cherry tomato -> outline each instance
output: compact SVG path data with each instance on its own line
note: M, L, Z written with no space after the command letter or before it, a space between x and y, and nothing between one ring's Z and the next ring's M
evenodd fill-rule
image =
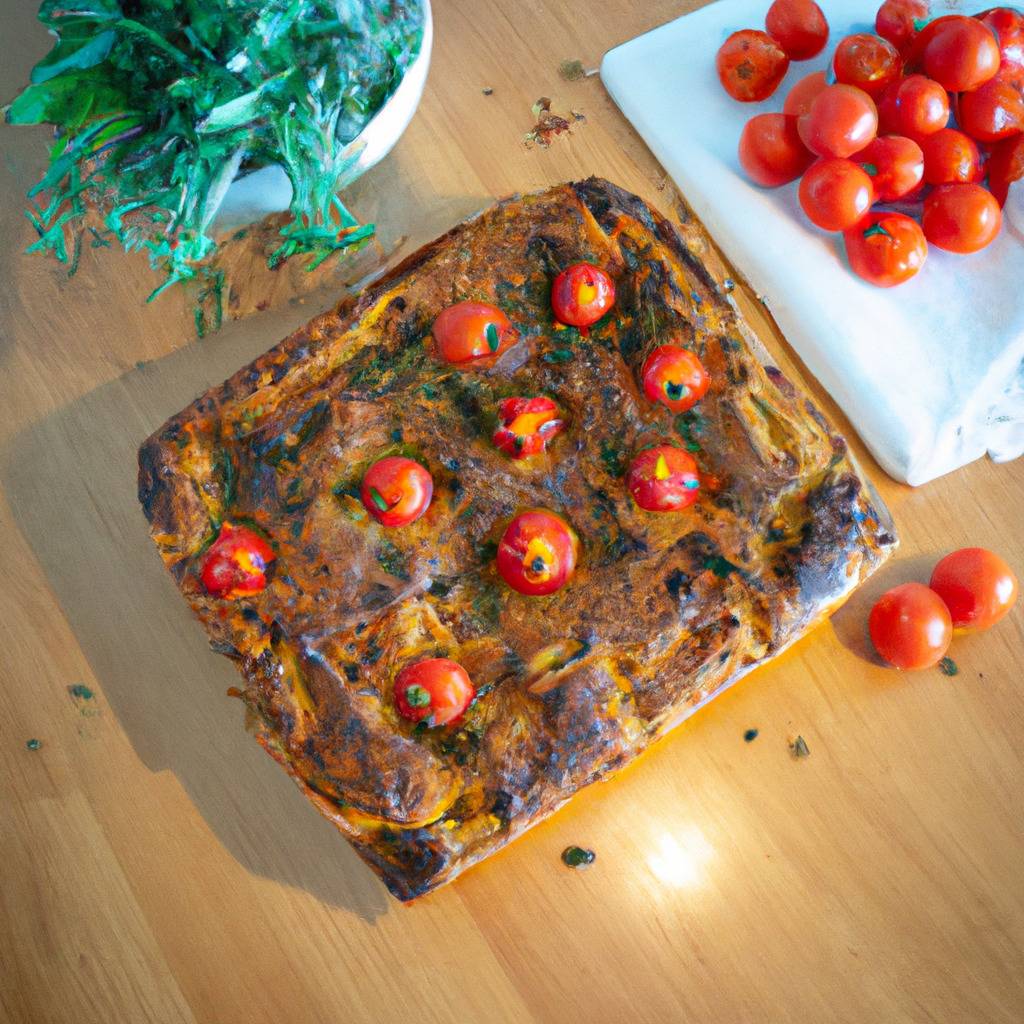
M398 673L394 683L394 699L399 715L413 722L426 722L428 727L444 726L460 717L476 696L476 691L465 669L458 663L445 658L432 658L409 664Z
M221 526L217 537L206 553L200 572L200 578L206 590L214 597L232 599L257 594L266 587L266 568L277 556L267 541L256 532L242 525L235 526L225 520Z
M499 573L511 588L525 595L536 596L552 594L567 584L574 574L578 555L578 540L574 531L562 517L549 511L537 509L519 514L507 527L499 543L496 562Z
M929 16L929 6L926 0L886 0L878 10L875 20L875 29L877 34L890 42L901 51L907 47Z
M1010 184L1024 177L1024 135L1019 135L999 142L992 148L987 167L990 189L1000 205L1005 205Z
M946 128L921 139L921 146L924 156L924 179L928 184L937 185L959 182L977 182L981 180L982 174L980 153L974 141L963 133L954 129Z
M731 34L718 51L716 58L716 69L723 88L733 98L743 102L759 102L772 95L785 75L789 65L789 59L776 41L765 32L754 30L742 30Z
M905 73L924 73L924 56L927 47L938 32L949 23L963 17L959 15L944 15L927 21L912 39L910 44L903 50Z
M860 166L848 160L826 158L818 161L806 172L801 180L798 193L801 206L812 223L826 231L843 231L857 223L868 211L874 200L874 193L871 178Z
M951 92L966 92L977 88L996 75L1000 64L1000 47L991 29L974 18L953 16L934 32L924 49L924 67L929 77Z
M963 93L958 100L958 120L962 130L980 142L993 143L1024 131L1024 94L1007 81L997 76L975 90Z
M398 527L407 525L418 519L427 509L432 499L433 485L431 474L422 465L411 459L398 456L389 456L378 461L369 468L364 476L361 487L361 499L364 506L378 522L387 527Z
M878 287L891 287L905 282L915 275L924 264L927 254L927 244L923 231L917 222L903 214L888 212L871 212L864 221L844 232L844 242L851 269L861 278Z
M827 87L815 97L807 113L801 116L798 122L798 129L806 147L818 156L845 158L864 148L875 137L878 125L877 110L873 101L863 90L850 85L838 84Z
M446 308L435 320L432 331L433 337L441 357L448 362L457 364L498 355L503 352L518 340L518 331L514 328L505 314L495 306L482 302L467 300Z
M739 146L739 161L747 175L755 184L766 187L776 187L798 178L814 159L799 137L795 118L779 113L767 113L754 116L746 123L741 134Z
M921 224L928 241L947 251L964 254L976 252L991 243L999 232L1002 220L1001 210L994 196L979 184L957 183L938 186L925 199Z
M801 61L814 57L824 49L829 35L828 23L820 7L812 0L774 0L768 10L765 20L765 26L769 34L780 46L790 60Z
M555 317L562 323L584 328L593 325L612 308L615 300L615 290L613 281L605 271L589 263L579 263L566 268L556 277L552 287L551 301Z
M559 417L558 406L549 398L541 396L533 398L518 397L504 399L498 406L499 426L492 438L494 445L516 459L523 459L544 451L549 440L563 430L565 424Z
M937 664L946 653L952 637L950 613L941 598L932 590L920 583L910 582L887 591L873 607L869 616L869 632L873 643L880 656L899 669L923 669Z
M883 131L890 134L900 134L918 141L924 136L935 132L945 127L949 119L949 101L946 91L937 83L922 75L913 74L896 83L887 90L879 103L879 113Z
M840 41L833 57L833 68L837 82L857 86L874 98L879 96L901 76L902 60L896 47L890 42L875 35L865 33L848 36Z
M816 96L828 86L824 71L817 71L804 76L791 87L784 101L783 113L791 117L798 118L809 111L811 104Z
M931 577L930 586L945 603L949 610L954 628L968 630L984 630L995 624L1009 612L1017 597L1018 583L1014 573L1002 558L990 550L975 547L960 549L946 556L937 563Z
M876 201L892 202L910 194L921 184L924 171L924 157L921 146L906 137L889 135L878 137L855 156L855 160L871 178Z
M646 511L657 512L679 511L692 505L698 499L700 484L699 470L694 459L682 449L669 445L661 445L641 451L632 461L626 479L627 487L637 505Z
M683 412L693 407L708 392L709 378L698 357L692 352L679 346L667 344L655 348L646 359L641 374L645 394L652 402L660 402L674 413Z
M993 9L974 16L995 32L999 40L1001 59L998 77L1017 84L1018 88L1024 88L1024 13L1010 8L1002 7Z

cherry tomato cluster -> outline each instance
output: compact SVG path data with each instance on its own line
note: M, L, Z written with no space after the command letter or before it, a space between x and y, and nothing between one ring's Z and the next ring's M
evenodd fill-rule
M955 630L966 632L987 629L1005 616L1016 601L1018 584L1014 573L1000 556L984 548L963 548L946 555L934 566L929 585L911 582L895 587L884 594L870 611L869 632L876 651L888 662L899 669L919 669L934 666L945 656Z
M792 86L781 113L758 114L746 123L739 141L739 161L748 176L757 186L777 187L800 178L799 201L809 221L823 230L842 233L851 270L874 285L887 288L910 280L924 264L930 244L959 255L980 251L998 236L1010 183L1024 177L1024 13L1009 7L993 8L973 16L947 15L931 20L927 0L885 0L875 16L875 32L845 36L835 48L829 71L809 74ZM716 65L721 83L730 96L745 102L760 102L775 93L791 62L815 57L828 42L828 23L814 0L774 0L765 19L766 31L744 30L732 34L719 50ZM874 209L879 204L901 203L901 210Z

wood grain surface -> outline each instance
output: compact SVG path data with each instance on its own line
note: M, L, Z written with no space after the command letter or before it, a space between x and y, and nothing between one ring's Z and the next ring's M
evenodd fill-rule
M398 904L245 732L241 705L224 694L237 680L231 663L212 653L153 550L135 496L135 448L161 421L338 297L346 283L417 246L500 195L599 173L667 211L680 208L672 185L593 78L565 83L556 68L567 57L594 66L606 49L686 10L679 0L437 0L435 58L421 110L394 153L348 194L356 213L379 224L378 248L314 278L261 270L255 245L237 245L228 257L237 286L224 330L197 343L183 296L143 304L152 276L139 259L86 250L77 276L20 251L32 240L21 197L44 167L45 130L0 128L0 583L0 1019L6 1022L263 1024L267 1022L480 1022L823 1022L1016 1024L1024 1018L1024 608L989 633L954 641L958 675L892 673L873 663L863 624L873 598L897 581L925 579L939 554L968 543L995 547L1024 572L1024 464L977 463L916 491L888 481L854 439L853 446L893 512L904 543L894 560L825 626L711 705L610 784L593 787L520 841L444 890L408 907ZM50 44L29 0L1 0L0 96L9 99ZM548 149L523 145L539 96L586 115ZM802 372L758 302L740 297L768 348L791 374ZM571 843L594 848L598 860L584 872L565 869L558 856ZM811 756L795 760L788 742L803 735ZM809 388L844 428L836 408L812 381Z

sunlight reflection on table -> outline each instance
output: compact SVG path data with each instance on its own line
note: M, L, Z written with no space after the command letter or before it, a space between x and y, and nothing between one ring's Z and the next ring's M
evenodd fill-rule
M647 857L647 863L653 873L661 883L677 888L692 887L701 884L705 876L704 869L713 858L715 852L702 831L696 825L689 825L674 833L664 832L656 841L656 851Z

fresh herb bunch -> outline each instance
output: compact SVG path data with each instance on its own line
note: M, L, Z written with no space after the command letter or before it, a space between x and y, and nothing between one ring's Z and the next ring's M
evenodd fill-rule
M294 254L312 254L311 270L333 252L350 247L373 234L373 225L359 225L335 194L359 156L348 145L388 99L421 49L424 13L418 0L82 0L44 0L38 16L59 41L31 72L31 84L4 110L9 124L53 123L57 133L46 174L29 193L29 216L40 237L28 251L50 251L75 272L89 206L101 212L107 231L93 231L96 246L115 238L129 251L143 249L166 278L150 299L176 283L198 278L218 304L222 275L209 263L215 244L208 231L225 192L238 173L277 162L288 175L293 189L289 221L281 228L282 244L268 257L271 267Z

